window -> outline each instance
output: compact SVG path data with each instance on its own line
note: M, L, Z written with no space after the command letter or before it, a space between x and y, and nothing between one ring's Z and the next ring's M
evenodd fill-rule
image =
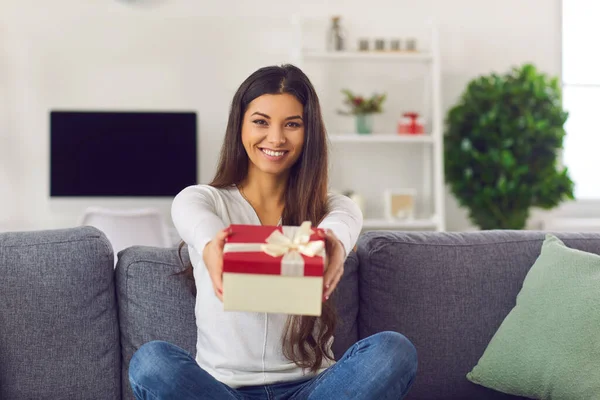
M600 38L600 2L587 0L562 0L562 61L563 105L570 115L565 127L567 134L564 145L563 163L569 168L571 177L575 183L575 195L578 200L600 200L600 46L598 46Z

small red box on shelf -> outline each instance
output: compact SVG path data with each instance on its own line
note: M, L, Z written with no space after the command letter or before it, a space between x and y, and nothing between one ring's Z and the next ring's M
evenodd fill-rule
M305 222L299 227L289 226L230 225L231 233L224 247L223 263L223 285L224 307L225 311L237 311L260 312L320 316L323 298L323 278L326 254L324 239L319 233L320 229L313 229L310 222Z
M418 113L412 112L404 113L398 124L398 134L424 134L424 123L422 119Z

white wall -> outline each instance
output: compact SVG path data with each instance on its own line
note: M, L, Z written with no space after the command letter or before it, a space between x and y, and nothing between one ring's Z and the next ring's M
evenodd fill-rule
M32 0L4 0L0 5L0 224L13 229L36 229L73 226L84 204L51 202L48 195L48 110L56 108L134 109L174 109L195 110L199 113L201 182L207 182L212 176L233 92L246 76L260 66L288 61L293 35L288 20L292 13L313 17L340 14L351 23L373 28L373 32L388 32L432 17L439 25L442 56L443 105L445 110L454 103L470 78L493 70L501 72L516 64L531 62L550 74L560 74L560 0L507 0L500 2L488 0L424 0L420 1L394 0L351 1L345 0L306 0L301 3L276 0L241 1L153 0L124 1L110 0L56 0L48 4ZM448 195L447 210L447 228L452 231L468 228L465 212L458 209L454 200ZM168 211L168 201L147 202ZM360 161L368 166L370 155Z

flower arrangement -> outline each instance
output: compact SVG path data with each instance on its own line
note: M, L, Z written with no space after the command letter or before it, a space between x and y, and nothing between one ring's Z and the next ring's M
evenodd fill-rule
M340 111L340 114L347 115L359 115L379 113L383 112L382 106L387 96L385 93L381 94L376 93L369 98L354 94L354 93L347 89L342 90L342 92L345 96L344 104L348 105L351 111Z

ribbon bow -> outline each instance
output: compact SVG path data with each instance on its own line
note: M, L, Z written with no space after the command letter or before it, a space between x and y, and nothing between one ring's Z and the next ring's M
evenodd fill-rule
M284 256L288 254L298 257L302 254L309 257L312 257L320 253L324 247L323 241L310 241L310 237L312 233L311 225L311 221L306 221L298 228L290 230L285 229L288 227L283 227L283 233L276 229L266 240L266 244L261 245L261 249L266 253L274 257Z
M283 256L281 264L282 266L282 275L287 276L302 276L304 272L304 260L301 255L312 257L316 255L323 255L324 245L324 241L310 241L310 237L312 233L311 225L311 221L305 221L299 228L282 226L283 233L276 229L266 240L266 244L261 245L262 251L271 256L276 257Z

